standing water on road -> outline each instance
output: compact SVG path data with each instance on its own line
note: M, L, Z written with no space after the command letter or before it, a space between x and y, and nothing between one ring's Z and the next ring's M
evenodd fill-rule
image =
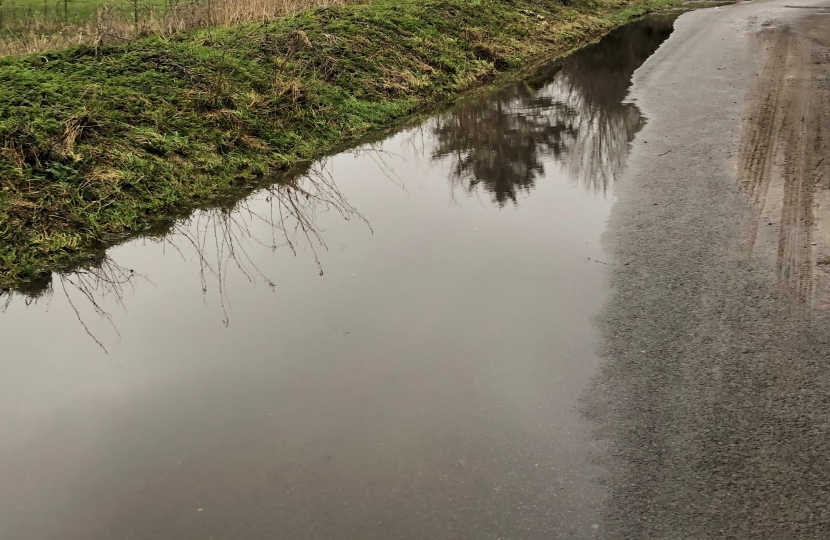
M644 19L504 90L473 100L381 141L323 160L292 181L283 182L228 207L199 211L162 238L143 238L111 249L100 267L57 277L37 299L15 294L3 300L0 409L0 537L18 539L205 539L209 538L468 539L588 537L597 533L604 492L596 454L603 452L579 412L579 400L599 365L592 319L604 302L606 265L600 241L613 200L614 179L624 166L629 143L645 122L635 105L624 103L632 74L672 31L673 16Z

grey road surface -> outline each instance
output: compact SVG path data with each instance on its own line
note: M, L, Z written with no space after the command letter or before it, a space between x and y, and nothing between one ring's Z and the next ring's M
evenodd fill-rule
M608 442L609 493L602 530L608 538L827 538L830 534L830 322L826 308L828 188L830 184L827 121L830 116L830 2L753 2L689 13L677 19L674 33L634 76L632 97L649 121L635 140L626 173L618 185L619 200L612 211L604 242L612 254L612 295L600 318L606 362L585 404L586 413L599 423L598 434Z

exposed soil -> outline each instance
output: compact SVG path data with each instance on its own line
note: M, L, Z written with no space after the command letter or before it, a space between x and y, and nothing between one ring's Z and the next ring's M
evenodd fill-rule
M754 37L758 47L763 50L762 63L750 94L744 121L739 158L740 179L758 209L757 229L753 239L753 250L769 250L775 253L777 278L781 287L795 295L801 301L816 307L830 307L830 165L830 46L830 10L816 9L817 13L796 21L765 25Z

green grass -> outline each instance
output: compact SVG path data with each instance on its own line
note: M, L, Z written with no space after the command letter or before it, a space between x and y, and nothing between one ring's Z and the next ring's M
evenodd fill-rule
M560 54L593 40L632 17L668 4L672 0L604 0L567 7L543 0L378 0L366 5L315 9L268 24L182 34L170 39L150 37L122 46L97 50L81 47L55 52L0 60L0 232L0 289L21 288L55 270L65 270L92 260L102 248L175 219L194 207L206 205L242 186L257 184L269 173L311 159L332 148L453 99L542 58Z

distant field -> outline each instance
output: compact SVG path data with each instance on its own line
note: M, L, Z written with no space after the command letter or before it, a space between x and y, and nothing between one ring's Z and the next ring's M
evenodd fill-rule
M0 24L8 25L34 19L54 21L75 22L85 21L94 16L97 10L105 6L111 7L125 13L133 13L136 7L131 0L0 0ZM179 0L138 0L138 12L143 16L153 10L162 11L171 5L175 5Z
M123 43L152 33L172 33L209 27L222 28L249 23L271 21L290 13L296 13L314 7L330 7L363 2L367 0L0 0L0 58L6 56L63 49L75 45L110 45ZM662 1L658 0L621 0L626 1ZM590 0L595 1L621 1L617 0ZM478 2L482 0L458 0Z

